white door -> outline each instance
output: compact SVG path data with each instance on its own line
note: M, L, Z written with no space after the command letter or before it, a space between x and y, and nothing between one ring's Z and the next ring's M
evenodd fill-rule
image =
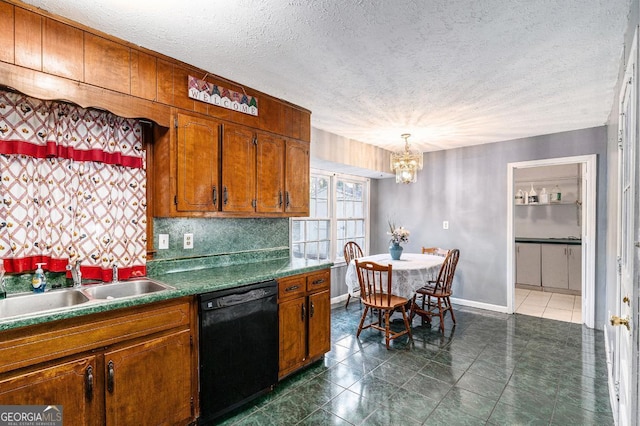
M617 425L635 425L637 421L637 403L634 398L637 394L637 379L635 375L637 365L633 364L635 325L633 320L637 302L634 285L634 262L635 254L634 237L636 233L634 196L636 192L635 173L637 138L637 115L636 51L637 46L635 37L627 66L620 98L619 179L618 261L617 288L617 300L612 306L617 306L617 313L612 316L611 321L615 338L615 358L614 377L617 383L617 398L613 398L613 411L618 414Z

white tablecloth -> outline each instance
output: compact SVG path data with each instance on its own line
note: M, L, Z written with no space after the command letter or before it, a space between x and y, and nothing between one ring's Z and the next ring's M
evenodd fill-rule
M435 280L439 272L441 266L445 259L444 257L425 254L413 253L403 253L400 260L392 260L389 253L366 256L359 258L360 261L365 260L372 261L383 265L392 264L392 290L394 294L411 299L417 289L425 285L428 280ZM351 261L347 268L345 280L350 295L359 290L359 284L354 261Z

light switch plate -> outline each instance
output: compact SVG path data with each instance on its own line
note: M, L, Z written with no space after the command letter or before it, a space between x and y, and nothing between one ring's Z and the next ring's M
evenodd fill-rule
M186 249L193 249L193 234L191 233L185 233L184 236L183 248Z
M169 247L169 234L159 234L158 247L160 249L168 249Z
M449 229L449 222L447 221L443 221L443 225L442 225L445 230Z

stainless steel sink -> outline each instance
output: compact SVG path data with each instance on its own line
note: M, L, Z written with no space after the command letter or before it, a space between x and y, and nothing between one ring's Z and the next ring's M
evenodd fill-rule
M147 279L139 279L137 280L125 281L114 283L91 286L83 288L82 291L88 296L93 299L112 299L136 296L168 290L173 288L155 281Z
M0 319L29 314L36 314L40 313L68 307L84 303L90 300L86 295L79 291L75 290L59 290L38 294L30 294L0 299Z

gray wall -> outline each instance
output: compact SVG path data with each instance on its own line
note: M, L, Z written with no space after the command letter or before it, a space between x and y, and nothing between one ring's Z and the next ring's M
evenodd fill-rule
M419 173L417 184L399 185L392 179L372 181L371 253L382 252L388 249L387 222L389 218L411 230L410 241L404 249L416 253L423 245L459 248L462 253L456 274L455 296L462 299L502 306L507 306L507 243L507 164L513 162L593 154L598 155L596 262L596 323L603 324L605 312L605 254L606 228L607 132L605 126L593 128L424 154L424 170ZM442 230L443 220L449 221L449 230Z

